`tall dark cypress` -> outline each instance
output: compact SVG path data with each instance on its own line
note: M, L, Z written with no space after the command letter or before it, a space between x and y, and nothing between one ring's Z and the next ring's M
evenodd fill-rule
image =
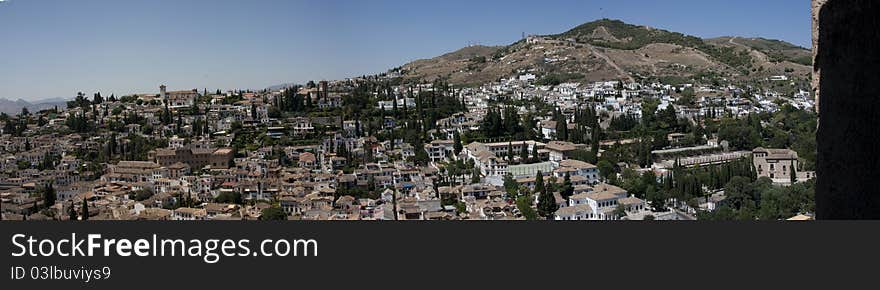
M89 212L87 200L84 197L83 200L81 210L81 219L84 220L88 220L89 216Z
M71 201L68 209L69 220L74 221L78 219L78 216L74 206L73 201Z

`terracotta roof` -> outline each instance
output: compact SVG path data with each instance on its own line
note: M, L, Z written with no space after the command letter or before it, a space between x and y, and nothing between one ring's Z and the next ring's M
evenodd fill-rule
M577 149L574 143L569 142L557 141L552 141L548 143L547 143L545 147L546 149L556 151L573 151Z

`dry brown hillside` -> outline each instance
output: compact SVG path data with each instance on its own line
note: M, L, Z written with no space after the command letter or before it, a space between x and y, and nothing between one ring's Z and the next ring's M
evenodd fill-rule
M530 37L507 46L472 46L434 58L416 61L402 66L403 78L414 81L431 81L441 78L455 84L476 85L529 73L537 74L540 82L552 84L564 81L575 81L586 82L622 79L643 79L667 81L699 81L708 78L755 79L772 75L787 74L797 77L808 77L810 72L807 61L810 51L781 41L756 38L752 39L730 37L705 40L691 36L649 27L631 25L615 20L605 19L584 24L562 34Z

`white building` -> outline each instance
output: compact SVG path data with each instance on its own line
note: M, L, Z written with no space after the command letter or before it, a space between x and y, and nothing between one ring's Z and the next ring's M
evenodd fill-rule
M580 176L586 179L587 183L592 184L597 184L600 178L598 169L595 165L582 161L570 159L559 161L559 167L554 172L557 178L563 178L566 171L571 176Z
M183 148L185 144L185 139L177 137L176 135L171 138L170 138L168 142L168 146L170 149L174 149Z
M454 156L454 141L450 140L433 140L432 142L424 145L424 149L432 162L437 162L445 160L450 157Z
M171 218L172 220L185 221L205 220L207 217L207 213L205 209L185 208L179 208L172 211Z
M641 212L646 210L644 201L634 197L627 197L627 192L621 188L606 184L601 184L593 187L588 191L576 194L570 197L568 206L559 208L555 215L555 220L618 220L621 218L614 212L621 206L627 214Z

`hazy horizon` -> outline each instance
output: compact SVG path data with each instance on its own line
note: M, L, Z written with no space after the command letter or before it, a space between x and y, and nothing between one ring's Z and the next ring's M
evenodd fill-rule
M706 38L725 36L758 37L783 40L807 48L811 45L810 6L808 1L661 1L447 1L441 4L418 1L312 1L205 1L134 0L130 1L88 0L76 1L40 0L10 0L0 2L0 36L7 44L0 47L0 98L32 100L73 97L79 90L89 95L99 91L103 94L157 93L159 84L167 84L170 90L199 89L260 89L275 85L325 79L329 80L379 73L417 59L436 57L471 44L506 45L517 41L523 34L553 34L563 32L583 23L603 18L619 19L632 24L645 25Z

